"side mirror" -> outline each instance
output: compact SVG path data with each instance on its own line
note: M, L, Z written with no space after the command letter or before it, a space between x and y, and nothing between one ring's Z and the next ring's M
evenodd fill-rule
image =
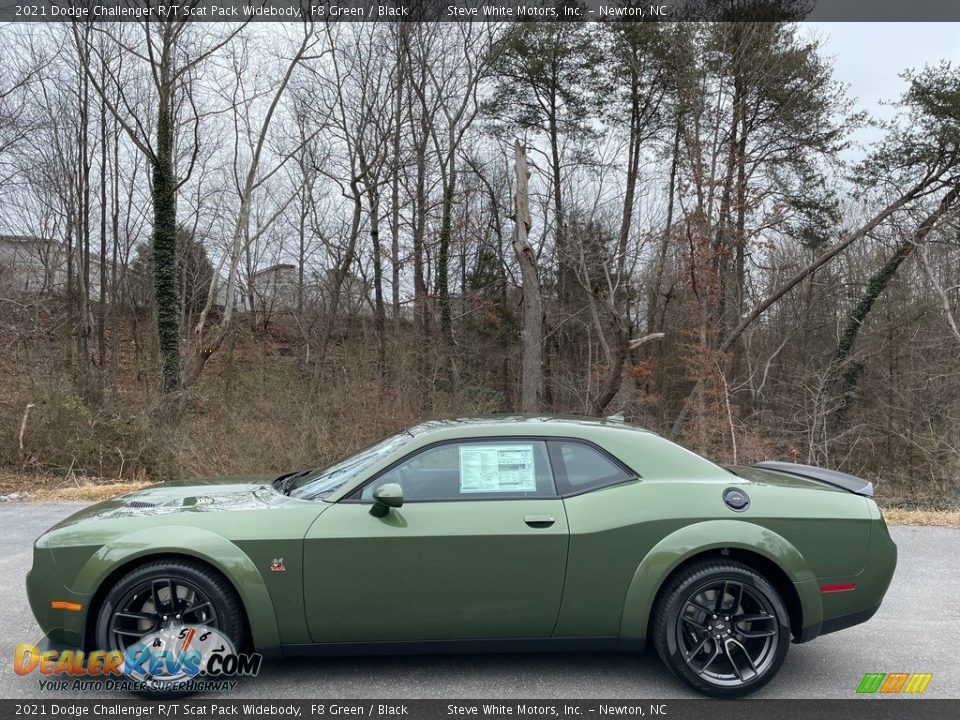
M376 517L385 517L391 508L400 508L403 504L403 491L401 486L396 483L387 483L377 488L373 494L373 503L370 509L370 514Z

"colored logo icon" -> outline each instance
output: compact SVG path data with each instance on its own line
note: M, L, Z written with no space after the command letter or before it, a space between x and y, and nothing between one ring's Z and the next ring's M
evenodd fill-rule
M856 689L856 693L867 694L879 693L884 694L922 694L933 677L933 673L916 673L898 672L896 673L866 673Z

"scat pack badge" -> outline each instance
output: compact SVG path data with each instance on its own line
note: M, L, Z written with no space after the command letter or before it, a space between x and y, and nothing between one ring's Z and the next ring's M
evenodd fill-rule
M282 557L273 559L270 565L270 572L285 572L286 570L283 559Z

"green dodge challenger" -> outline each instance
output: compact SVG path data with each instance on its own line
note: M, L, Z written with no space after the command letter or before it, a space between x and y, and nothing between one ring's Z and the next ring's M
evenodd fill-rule
M638 650L652 645L676 677L701 693L722 697L744 696L766 684L782 666L790 641L801 642L866 621L875 613L891 581L897 554L867 481L841 473L786 462L722 468L658 436L614 418L507 417L432 421L396 434L326 469L275 476L168 482L88 507L59 523L36 541L27 590L34 615L52 643L78 648L123 651L160 628L203 625L264 656L572 649Z

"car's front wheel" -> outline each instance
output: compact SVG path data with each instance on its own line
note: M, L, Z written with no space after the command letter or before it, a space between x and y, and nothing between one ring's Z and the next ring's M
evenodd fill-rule
M134 656L140 646L149 644L157 653L168 652L173 657L187 652L186 642L198 648L203 640L216 643L226 640L238 650L243 639L244 625L240 600L230 583L220 574L202 563L190 560L169 558L146 562L127 573L108 591L100 608L96 625L96 641L99 649L120 651L126 657ZM153 680L157 670L145 661L142 672L124 673L133 680ZM150 694L176 696L180 694L167 692L162 683L154 683L144 690Z
M783 600L773 585L750 567L732 560L710 560L695 563L683 569L663 587L654 610L653 642L658 654L676 676L698 692L715 697L740 697L754 692L772 679L784 661L790 640L789 618Z

